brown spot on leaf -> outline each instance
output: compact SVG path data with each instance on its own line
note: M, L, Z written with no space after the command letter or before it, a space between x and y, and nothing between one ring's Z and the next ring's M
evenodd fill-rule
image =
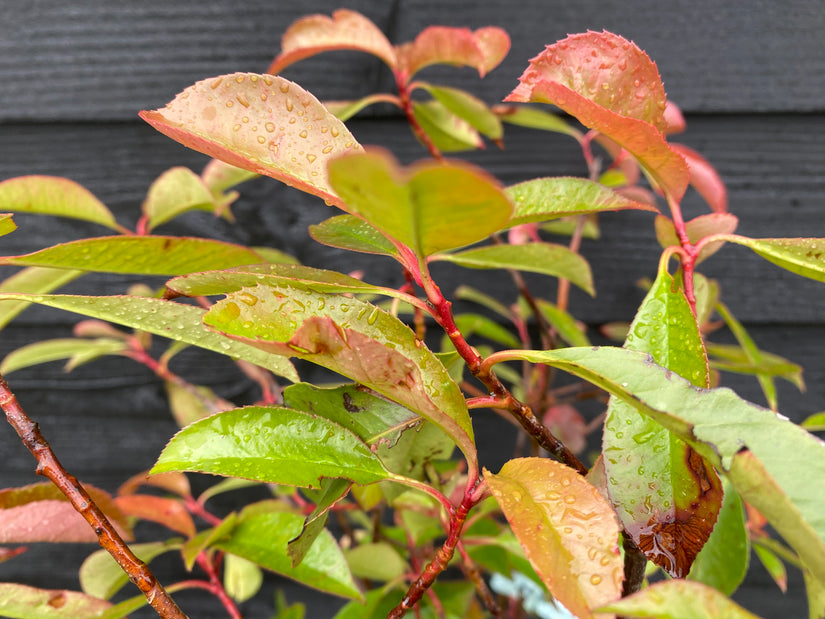
M352 396L348 393L343 393L343 405L346 410L351 413L357 413L361 412L365 409L356 405L353 401Z
M66 603L66 598L65 593L61 592L57 592L49 598L47 604L54 608L62 608Z

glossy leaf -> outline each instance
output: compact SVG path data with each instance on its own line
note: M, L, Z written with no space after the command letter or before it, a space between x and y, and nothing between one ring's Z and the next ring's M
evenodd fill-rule
M208 239L179 237L151 236L122 236L90 238L61 244L25 255L0 258L0 264L28 266L52 267L88 271L156 275L173 275L266 262L263 257L246 247Z
M689 240L694 245L706 237L717 234L730 234L734 232L738 224L738 218L729 213L722 212L699 216L687 222L685 228ZM679 246L680 242L673 223L668 217L658 216L655 221L655 226L657 239L662 247ZM703 245L697 260L697 264L717 252L723 245L725 241L713 241Z
M409 408L437 425L453 439L471 462L476 459L472 427L463 396L443 365L415 336L413 332L396 318L374 306L359 300L299 290L285 286L259 286L230 294L226 299L214 305L205 318L206 324L236 339L275 353L309 360L348 377Z
M232 512L217 525L217 526L204 530L185 542L181 553L187 570L191 571L196 561L199 554L205 550L213 547L216 543L229 537L238 522L238 513ZM246 481L244 480L225 480L228 481Z
M754 239L733 235L724 238L724 240L746 246L767 260L781 267L799 275L819 281L825 282L825 238L788 238Z
M214 196L201 177L185 167L175 167L166 171L152 183L142 207L142 212L147 218L147 229L150 230L190 210L205 210L210 212L215 210Z
M599 184L582 178L566 177L550 177L530 180L506 188L505 192L513 202L515 208L509 225L550 220L573 215L580 215L604 211L631 209L643 210L656 212L655 207L629 199Z
M568 135L578 140L582 139L582 133L574 128L560 116L535 107L527 106L499 105L493 107L493 111L505 122L518 126Z
M328 518L329 510L347 495L353 483L345 479L324 479L321 483L321 497L315 500L315 507L305 520L299 535L289 541L287 550L293 567L301 563L314 542L325 528Z
M547 321L564 341L571 346L589 346L590 343L583 327L567 312L555 305L546 301L538 300L538 306L544 317Z
M772 579L783 593L787 593L787 571L784 564L780 558L770 549L755 543L753 549L757 557Z
M663 191L677 201L684 195L689 179L688 167L683 157L669 147L662 134L667 125L663 114L666 103L664 90L655 63L634 44L617 35L605 31L572 35L548 47L532 60L520 79L520 83L504 101L538 102L551 103L577 118L582 124L603 134L619 144L639 160Z
M21 270L0 283L0 294L11 292L39 294L45 294L53 291L81 276L83 272L64 269L56 269L41 267L29 267ZM0 303L0 328L4 327L29 306L29 302L20 301Z
M240 517L230 536L216 543L216 547L251 561L263 567L293 579L305 585L336 595L352 599L362 599L362 594L355 583L345 560L332 535L327 530L323 531L299 565L293 568L287 553L287 543L300 533L304 517L293 513L278 511L259 511L247 509Z
M0 236L6 235L12 232L17 229L17 226L13 219L12 214L0 214Z
M69 501L58 488L49 482L43 482L22 487L0 490L0 543L61 542L97 542L98 539L89 523L77 512ZM100 509L104 512L121 535L128 540L132 537L131 529L109 494L102 490L86 484L84 487Z
M183 473L170 473L153 475L149 475L148 470L137 474L131 477L118 488L117 495L124 496L134 494L141 486L148 486L158 488L177 495L183 498L191 496L191 490L188 479Z
M253 406L220 413L194 423L179 431L164 448L151 472L180 471L195 471L289 485L318 488L321 478L345 478L365 485L386 478L389 474L378 459L356 435L342 427L321 417L286 408Z
M166 380L164 384L171 413L178 426L182 427L215 413L231 409L235 406L219 397L208 387L197 385L182 385L176 382Z
M477 130L468 122L451 111L437 99L424 102L413 102L413 114L418 124L439 151L444 152L457 152L484 147L483 141Z
M140 116L160 132L190 148L252 172L273 177L301 190L321 197L331 203L341 204L327 182L327 162L341 153L361 150L360 146L343 123L336 118L312 95L296 84L278 76L236 73L200 81L186 89L161 110L140 112Z
M260 589L263 583L263 575L259 567L254 563L228 552L224 557L224 587L228 595L237 602L242 603L254 597Z
M446 64L460 66L469 66L476 69L482 78L502 61L509 51L510 39L505 31L496 27L487 27L472 31L468 29L442 26L430 26L421 31L413 42L396 47L399 69L407 79L425 67L437 64Z
M184 506L182 502L176 499L140 494L133 494L115 498L115 503L122 513L127 516L158 523L174 531L189 537L196 535L196 528L191 516Z
M16 619L94 619L111 606L109 602L77 592L66 590L55 590L39 589L21 584L9 583L0 583L0 616Z
M585 259L565 246L547 243L530 243L521 245L493 245L467 250L459 253L435 255L432 260L448 261L468 268L485 269L512 269L543 274L567 279L593 296L595 292L593 286L591 269Z
M687 578L713 587L728 596L733 594L745 578L748 567L751 547L745 522L744 508L741 500L729 482L725 479L723 503L711 535L695 559Z
M800 425L812 432L825 430L825 411L816 413L807 417Z
M686 577L695 558L709 537L722 504L723 493L721 483L714 470L690 447L654 420L640 414L636 408L615 397L609 401L602 448L610 498L625 528L649 559L676 577ZM666 270L661 270L640 307L629 330L625 347L650 354L656 363L687 378L698 387L708 386L708 366L703 342L687 299Z
M631 596L604 606L599 610L618 613L626 617L648 617L658 619L706 619L710 617L724 617L728 619L759 619L713 588L694 582L682 580L671 580L656 583Z
M0 212L7 211L67 217L96 223L114 230L122 231L123 229L115 220L109 209L89 191L74 181L60 177L32 175L14 178L0 182Z
M125 341L106 338L101 338L94 340L87 340L76 338L64 338L66 339L45 340L22 347L10 353L5 357L0 365L0 374L4 375L20 369L56 360L71 359L81 354L85 360L111 354L116 354L128 349L128 345Z
M549 459L523 458L508 461L497 476L485 471L485 478L492 493L498 502L531 563L552 595L580 619L589 619L594 616L590 609L620 597L623 574L622 562L618 548L619 528L610 505L598 491L569 467Z
M700 154L683 144L671 143L670 148L683 156L686 161L690 176L690 183L707 203L715 213L725 213L727 209L727 190L716 169Z
M399 254L398 249L379 231L367 222L352 215L341 215L327 219L320 223L309 226L309 235L318 242L328 246L365 253L393 256L397 259Z
M206 328L201 320L206 311L197 307L145 297L114 296L110 297L91 297L75 295L28 295L0 293L0 301L13 300L32 302L105 320L197 346L220 353L243 359L267 369L294 382L299 379L293 365L281 356L272 355L240 342L234 342Z
M366 153L337 159L329 165L330 182L346 204L348 211L361 217L383 233L410 248L421 258L439 251L461 247L481 240L503 227L511 216L512 207L494 180L478 169L465 164L429 162L420 163L403 170L388 153L373 151Z
M282 36L280 53L268 68L267 73L274 75L281 73L283 69L297 61L325 51L342 50L354 50L369 53L381 59L391 68L396 67L396 56L394 48L379 28L365 16L352 10L340 9L334 12L331 18L320 14L306 16L293 23Z
M354 576L380 582L387 582L400 577L411 570L404 560L394 548L386 542L361 544L346 552L345 556Z
M88 556L82 564L78 573L81 587L86 594L105 600L111 599L123 586L129 583L129 577L106 550L101 549ZM162 554L180 548L180 540L171 540L164 542L155 542L139 544L130 544L129 548L139 559L147 564Z
M446 108L451 112L471 125L474 129L493 140L498 140L502 138L503 132L501 121L484 102L464 90L418 82L417 85L428 92Z
M811 493L809 480L825 479L825 448L823 441L771 411L745 401L727 388L698 389L685 380L653 363L652 359L644 353L608 347L595 348L575 348L553 351L520 351L507 357L548 364L586 379L629 403L688 443L726 475L744 501L759 510L799 555L804 564L820 582L825 582L825 493ZM800 477L799 470L805 470L807 475Z

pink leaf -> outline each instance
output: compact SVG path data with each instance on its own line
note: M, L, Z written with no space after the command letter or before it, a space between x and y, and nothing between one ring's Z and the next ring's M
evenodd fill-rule
M551 103L577 118L583 125L601 132L622 146L640 161L657 185L674 200L680 200L687 186L689 177L686 163L680 155L669 147L662 134L667 126L664 114L666 103L664 91L656 66L642 50L622 37L608 32L575 35L548 47L532 60L520 79L520 83L505 100L511 101Z
M431 26L422 31L413 42L396 47L399 69L405 72L406 79L425 67L435 64L446 64L474 67L482 78L500 63L510 50L510 38L504 30L494 27L481 28L474 32L464 28L455 28L443 26Z
M682 133L686 128L686 123L681 110L677 105L669 101L667 101L664 113L665 128L663 132L667 135Z
M63 542L96 542L98 538L89 524L75 509L57 487L48 482L17 488L12 488L0 491L0 543ZM121 535L128 541L132 536L130 528L110 496L106 492L85 484L85 488L99 508L104 512Z
M396 52L381 30L370 20L358 12L341 9L334 12L331 18L321 14L311 15L300 19L292 24L283 35L281 43L281 51L266 72L275 75L293 63L322 52L336 50L357 50L375 55L392 68L396 68Z
M146 495L136 494L118 497L114 500L118 507L124 514L145 520L156 522L174 531L180 532L190 538L195 535L196 529L190 514L178 500Z
M714 167L701 155L692 149L682 144L671 144L670 147L684 158L687 163L690 176L690 183L703 198L714 212L723 213L727 211L727 192L724 184Z
M326 165L328 160L342 153L358 151L361 147L343 123L336 118L312 95L299 86L283 78L266 75L238 73L203 80L186 89L165 107L159 110L141 112L140 116L159 131L188 147L238 167L275 178L301 190L321 197L329 203L341 204L328 183Z
M185 498L192 495L188 479L185 474L177 472L162 473L150 475L145 471L135 475L121 485L116 493L120 496L133 495L139 487L144 485L156 487L173 493Z

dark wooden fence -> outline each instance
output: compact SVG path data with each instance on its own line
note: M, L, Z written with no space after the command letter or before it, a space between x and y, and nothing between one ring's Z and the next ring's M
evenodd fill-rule
M474 27L497 24L512 34L513 48L505 62L482 82L472 70L431 69L426 76L432 81L466 87L492 104L508 94L530 57L568 33L605 28L634 40L657 61L670 98L684 109L689 129L679 140L701 151L715 164L730 190L730 210L741 218L740 232L754 236L825 236L825 39L825 9L820 0L717 2L694 0L621 2L614 0L541 1L353 0L346 6L372 17L396 43L412 39L421 28L434 23ZM126 225L135 223L148 184L169 166L187 165L198 171L206 159L166 139L138 120L137 110L161 107L183 88L202 78L235 71L263 71L279 49L280 34L296 18L311 12L329 13L339 5L329 0L295 2L252 0L107 1L8 0L0 4L0 179L27 174L66 175L91 189ZM114 359L64 375L56 363L10 376L11 385L70 469L83 480L111 490L132 474L148 468L175 428L165 404L162 385L144 369ZM780 270L742 249L728 247L701 269L721 282L725 301L762 347L805 365L807 394L782 385L780 408L796 421L825 407L825 287ZM232 227L207 215L192 214L165 228L169 234L194 234L282 248L309 265L367 269L369 279L398 283L396 269L317 246L307 236L306 227L328 215L327 207L270 179L249 183L235 209L240 225ZM573 296L572 310L591 325L630 318L642 296L633 281L653 274L658 252L648 214L604 215L602 240L585 243L584 253L594 267L598 297ZM542 175L585 173L573 143L560 137L515 129L507 132L505 153L493 147L467 158L485 165L506 184ZM351 98L377 90L392 90L391 75L377 60L357 53L328 54L297 64L285 73L323 99ZM0 581L25 581L36 586L77 588L76 569L90 547L34 548L28 555L0 566ZM101 231L67 220L18 216L19 231L2 239L2 254L18 254ZM757 564L737 598L763 617L804 617L804 592L796 574L784 599ZM360 142L388 146L405 162L426 156L398 116L382 109L350 123ZM37 339L65 336L76 316L34 307L1 333L0 354ZM254 392L225 360L193 355L187 375L197 382L212 384L222 395L242 401ZM36 482L31 458L8 427L0 426L3 459L0 487ZM508 455L499 448L501 428L480 420L482 460L494 470ZM116 276L88 277L70 289L110 294L123 291L130 282ZM311 617L331 616L335 601L289 588L288 597L308 599ZM182 597L192 617L220 617L211 599L200 594ZM763 401L754 380L732 377L725 381L753 401ZM267 617L272 598L245 605L246 617ZM485 277L484 281L509 295L507 280ZM170 563L160 565L161 578L179 578ZM704 212L699 200L687 198L688 214ZM448 291L460 276L445 272ZM273 579L268 588L290 585Z

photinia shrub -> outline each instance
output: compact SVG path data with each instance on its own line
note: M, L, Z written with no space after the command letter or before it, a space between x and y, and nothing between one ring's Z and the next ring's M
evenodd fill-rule
M700 154L669 139L685 125L678 108L668 101L655 63L634 44L608 31L577 34L549 46L532 59L504 104L490 106L467 92L417 79L418 71L433 64L470 66L484 78L510 50L503 30L428 27L412 42L394 46L365 16L344 10L300 19L285 32L280 53L266 72L222 75L192 84L163 108L140 113L156 130L213 158L200 175L180 166L165 172L150 186L136 230L126 229L92 193L68 179L32 175L0 182L0 210L82 219L109 228L111 235L88 237L0 260L22 269L0 285L0 324L6 325L32 302L84 315L72 337L29 344L5 357L2 374L48 361L66 360L68 369L115 354L148 366L164 383L179 431L161 452L153 469L127 480L114 495L82 485L60 466L39 431L1 381L3 409L51 483L0 491L0 535L4 544L96 541L104 545L79 567L82 592L42 590L14 583L0 584L0 612L9 617L122 618L149 602L162 617L185 617L168 594L193 586L213 593L231 618L260 589L263 568L348 601L336 617L467 616L616 617L754 617L729 599L744 577L752 548L782 589L787 562L803 571L812 619L825 617L825 443L778 413L776 379L803 386L799 365L760 349L722 301L720 286L696 268L733 242L800 276L825 281L825 238L754 239L740 236L719 175ZM320 198L340 212L310 227L311 238L330 247L391 258L407 282L397 289L370 283L370 276L307 267L277 249L158 234L156 228L195 209L231 219L236 186L263 174ZM593 336L570 312L570 284L596 295L590 266L579 250L583 238L598 236L598 213L628 209L648 211L663 252L633 322L603 330L623 346L591 346ZM530 178L506 188L482 168L443 155L478 148L488 139L500 145L507 123L562 134L579 143L590 176ZM378 56L395 76L396 92L325 103L278 73L304 58L334 50L355 50ZM374 103L395 104L430 157L404 167L389 151L361 146L344 122ZM176 354L189 345L230 356L260 389L259 402L241 408L173 368ZM531 445L493 472L479 458L472 421L479 409L495 409L518 424ZM502 299L466 285L446 295L429 268L440 261L471 269L504 269L512 275L518 298ZM90 272L168 277L161 291L138 285L115 297L55 294L56 289ZM169 551L204 575L162 588L146 564ZM217 494L253 485L265 486L270 498L246 504L221 519L207 505ZM723 371L751 374L760 382L768 407L747 402L721 384ZM520 273L538 273L559 280L554 299L538 297ZM170 537L127 545L140 519L168 528ZM680 204L691 184L711 211L686 222ZM324 367L335 379L305 383L292 359ZM195 497L189 473L225 477ZM592 461L584 456L587 435L602 430L601 453ZM579 404L587 399L603 403L605 415L587 420ZM110 602L131 577L145 595ZM302 617L303 609L279 599L274 617ZM722 324L731 329L736 345L714 343L711 338ZM11 214L0 217L0 234L16 229ZM824 428L821 414L805 422L812 431ZM560 383L558 370L582 380ZM457 299L476 311L454 312ZM158 355L155 335L169 344ZM23 552L9 547L2 561Z

